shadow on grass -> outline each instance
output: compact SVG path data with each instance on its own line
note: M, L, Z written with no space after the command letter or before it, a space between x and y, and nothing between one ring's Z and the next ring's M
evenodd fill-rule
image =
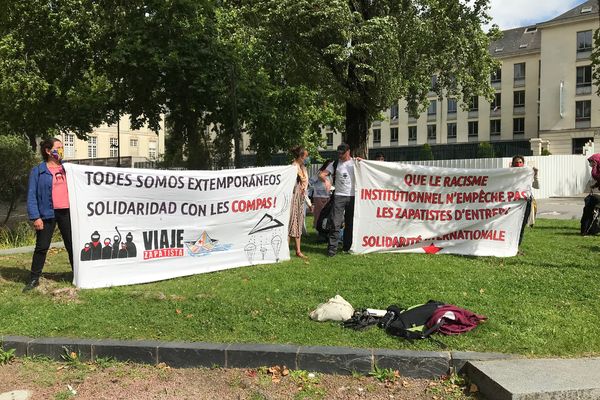
M27 283L30 276L30 271L25 269L20 268L8 267L0 267L0 278L9 281L17 283ZM43 278L57 282L66 282L71 283L73 275L72 272L44 272L42 275Z

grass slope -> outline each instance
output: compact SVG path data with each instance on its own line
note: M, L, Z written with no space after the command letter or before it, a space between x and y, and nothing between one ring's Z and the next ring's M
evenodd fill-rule
M452 350L516 353L533 356L571 356L600 355L600 325L595 323L600 311L600 237L579 237L577 221L538 220L536 227L527 230L522 249L526 255L512 258L471 257L413 254L382 254L359 256L341 254L331 259L325 257L325 245L317 243L314 232L303 244L303 250L309 257L308 263L296 258L280 264L242 268L141 285L77 291L77 301L62 300L51 291L71 286L66 280L69 268L64 250L50 255L46 268L50 290L21 294L30 263L31 254L0 257L0 335L55 336L98 338L179 340L189 341L279 343L401 349L440 350L438 346L428 341L409 342L388 336L378 328L360 332L343 329L336 323L318 323L309 320L307 314L320 303L339 293L356 308L385 308L391 304L408 306L434 299L458 305L489 317L489 321L468 334L454 337L439 337Z

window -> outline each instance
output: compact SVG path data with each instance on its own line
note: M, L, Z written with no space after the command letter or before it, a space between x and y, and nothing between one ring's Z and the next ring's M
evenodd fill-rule
M149 158L153 160L157 158L157 142L155 141L150 141L149 144L149 152L148 154Z
M373 129L373 144L380 144L381 142L381 129Z
M591 100L586 100L584 101L577 101L576 104L576 122L589 121L591 120Z
M93 136L88 137L88 158L96 158L97 156L97 137Z
M411 141L416 141L417 139L417 126L409 126L408 129L408 140Z
M130 141L130 147L137 147L138 145L138 139L134 138L131 138Z
M65 158L72 158L75 156L74 139L75 134L65 134L64 137L64 141L63 145L64 149L64 154Z
M514 80L516 81L525 79L526 69L526 65L523 61L523 63L518 63L514 64Z
M436 138L436 125L432 124L428 125L427 126L427 139L430 140L435 140Z
M390 116L391 120L397 120L399 115L399 107L397 103L395 104L393 104L390 108Z
M501 109L501 93L495 93L494 95L494 99L491 103L490 105L490 109L493 111L497 111Z
M447 137L450 138L456 138L457 136L457 124L455 123L448 123L447 126Z
M585 31L577 32L577 52L587 52L592 50L592 30L587 30L589 31Z
M431 79L430 90L431 91L433 92L434 91L437 89L437 79L438 81L437 75L432 75Z
M457 102L456 98L448 98L447 100L448 106L447 104L448 109L448 113L456 113L457 111Z
M391 128L390 131L390 142L392 143L396 143L398 142L398 138L399 130L398 128Z
M501 68L497 68L491 75L491 83L497 83L501 82L502 72Z
M514 94L514 104L513 102L514 107L524 107L525 105L525 91L523 90L519 91L515 91Z
M333 132L327 132L326 135L326 146L329 147L333 147Z
M525 126L525 118L514 118L513 121L513 134L524 134Z
M436 116L437 102L436 100L432 100L428 108L427 113L428 116Z
M471 137L477 137L478 135L478 121L469 121L468 124L468 136Z
M490 135L500 135L501 133L501 120L499 119L493 119L495 120L490 120Z
M118 138L110 138L109 141L110 145L109 146L109 156L112 157L118 157Z
M478 111L478 96L472 96L469 103L469 111Z
M582 87L591 86L592 80L592 69L591 64L587 66L577 67L576 72L576 76L577 88Z

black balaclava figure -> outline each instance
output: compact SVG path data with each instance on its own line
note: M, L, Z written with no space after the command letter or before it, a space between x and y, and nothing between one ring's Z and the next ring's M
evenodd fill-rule
M101 259L102 249L102 247L100 241L100 234L96 231L95 230L91 236L91 260L96 260Z
M137 256L137 252L136 247L132 240L133 240L133 236L131 232L129 232L126 236L126 245L128 256L129 257L135 257Z
M104 246L102 249L102 254L101 258L104 259L111 259L112 257L112 253L113 249L111 245L111 239L107 237L107 238L104 239Z

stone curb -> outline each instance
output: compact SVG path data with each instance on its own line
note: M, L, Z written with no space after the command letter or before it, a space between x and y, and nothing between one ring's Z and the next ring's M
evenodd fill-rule
M21 336L0 336L1 347L5 350L15 349L15 356L20 357L45 356L58 361L64 361L62 357L67 352L76 352L82 361L93 361L99 358L110 357L118 361L129 361L154 365L161 363L177 368L203 367L254 368L263 366L284 365L291 369L343 375L348 375L354 372L367 374L373 370L375 365L381 368L391 368L399 371L402 376L416 378L433 379L449 373L452 368L460 372L468 361L519 358L513 355L494 353L462 352L445 352L333 347L260 344L228 344L193 342L179 342L116 340L109 339L103 340L62 338L58 337L37 339Z

